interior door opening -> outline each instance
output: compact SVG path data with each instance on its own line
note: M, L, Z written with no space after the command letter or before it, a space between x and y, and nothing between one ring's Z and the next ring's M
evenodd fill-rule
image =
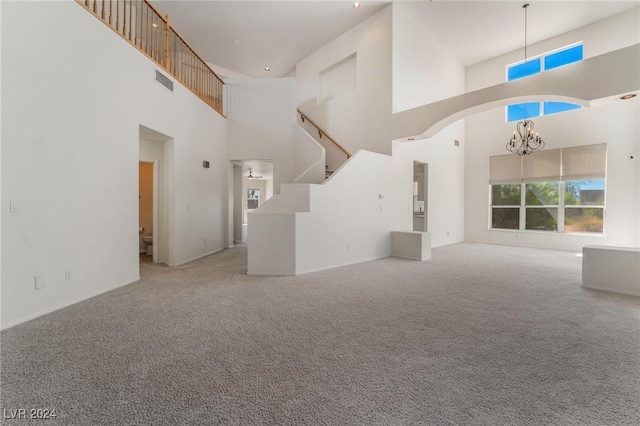
M162 263L171 264L170 251L170 239L169 216L173 180L167 173L173 163L173 139L170 137L140 125L139 141L139 228L138 241L141 263Z
M158 210L155 205L157 202L157 185L154 185L154 174L157 170L153 162L139 161L139 194L138 198L139 204L139 237L138 241L140 256L140 263L148 263L153 262L153 236L158 234L154 232L155 227L154 218L154 210Z
M233 194L233 210L231 214L232 218L230 226L233 237L233 245L238 244L247 243L248 239L248 215L269 199L273 194L273 178L274 172L272 160L233 160L232 163L233 186L230 190Z
M427 232L428 230L428 163L414 162L413 179L413 230Z

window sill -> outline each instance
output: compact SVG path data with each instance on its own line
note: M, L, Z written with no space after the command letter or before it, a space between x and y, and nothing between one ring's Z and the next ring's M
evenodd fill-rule
M598 233L576 232L567 232L549 231L527 230L508 229L494 228L489 228L486 230L493 232L521 233L534 234L560 235L586 237L584 236L595 237L606 237L606 233Z

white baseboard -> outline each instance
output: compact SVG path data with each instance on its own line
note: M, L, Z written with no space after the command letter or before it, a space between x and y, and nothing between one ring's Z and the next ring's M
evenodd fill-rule
M594 286L585 286L583 283L582 287L584 288L593 290L610 292L620 294L628 295L638 297L640 297L640 293L631 291L615 289L615 288L602 287Z
M170 266L179 266L208 256L219 252L226 249L226 248L222 247L224 248L217 249L213 251L206 253L178 263L169 265Z
M0 324L0 330L4 330L37 318L56 311L70 306L97 296L102 294L133 283L139 281L140 277L138 276L135 280L119 284L91 293L83 295L42 310L4 323Z

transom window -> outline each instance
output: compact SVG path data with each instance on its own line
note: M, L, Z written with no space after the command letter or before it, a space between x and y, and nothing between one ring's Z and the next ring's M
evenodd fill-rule
M525 62L518 63L507 67L507 81L512 81L579 61L583 60L583 44L582 43L529 59ZM548 115L580 108L582 107L577 104L562 102L532 102L528 103L513 104L506 107L506 117L508 122L522 120L526 118L531 118L543 115Z
M545 151L526 156L515 156L511 155L491 157L490 184L491 193L490 208L490 228L574 233L604 233L606 162L606 144L586 146Z

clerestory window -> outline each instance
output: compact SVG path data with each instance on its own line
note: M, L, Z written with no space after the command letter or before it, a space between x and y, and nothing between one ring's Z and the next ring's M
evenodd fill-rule
M583 43L578 44L568 47L527 60L527 62L523 62L507 66L507 81L512 81L553 69L572 63L583 60ZM550 101L548 102L534 102L508 105L506 109L506 118L508 122L522 120L526 118L531 118L543 115L548 115L580 108L582 107L577 104L562 102Z

